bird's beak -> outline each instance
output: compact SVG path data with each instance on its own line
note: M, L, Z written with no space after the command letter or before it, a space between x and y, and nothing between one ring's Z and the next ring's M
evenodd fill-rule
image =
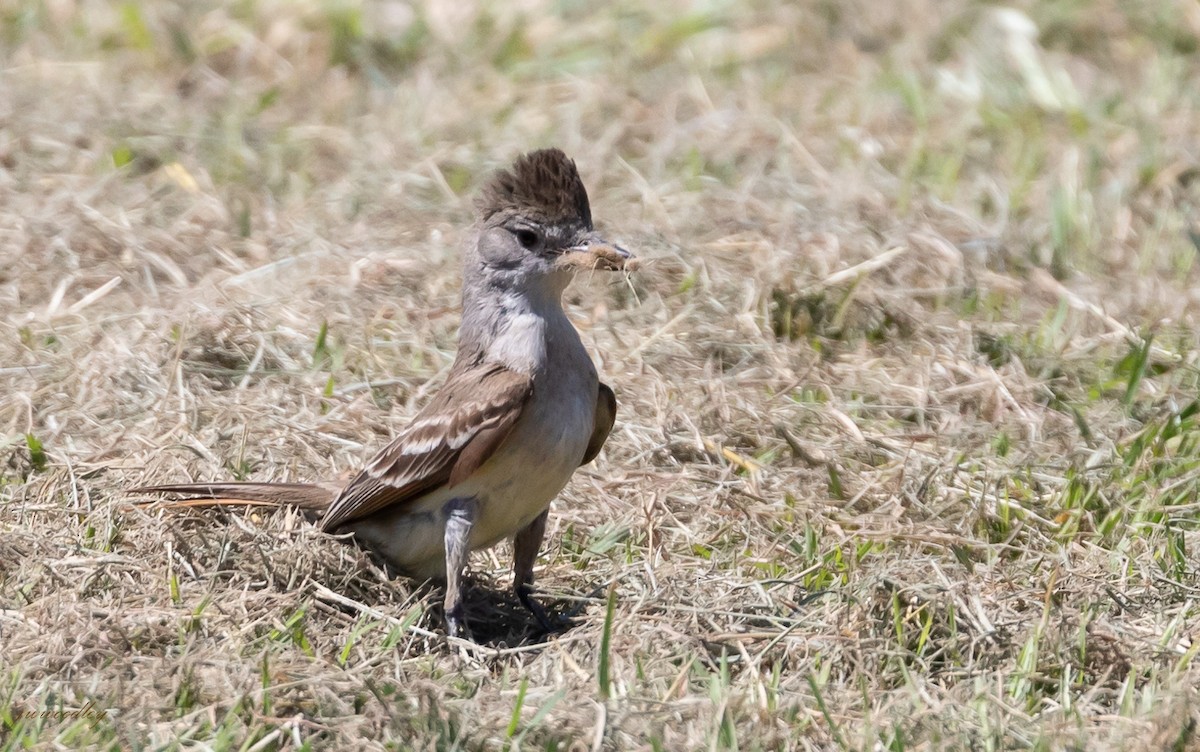
M557 263L558 267L579 270L626 271L634 271L640 263L632 253L618 245L609 242L596 234L590 234L578 244L565 249L559 257Z

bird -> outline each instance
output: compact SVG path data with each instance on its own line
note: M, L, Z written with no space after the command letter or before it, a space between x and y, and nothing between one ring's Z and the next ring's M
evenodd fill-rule
M488 178L474 201L474 221L463 259L462 308L456 357L444 383L424 408L348 482L285 483L247 482L171 483L138 487L129 492L206 506L243 503L299 508L316 518L321 531L348 536L399 573L420 580L443 580L445 630L453 637L470 636L464 613L463 584L469 551L489 548L509 537L513 542L513 589L544 631L554 628L542 606L532 597L533 570L546 530L550 505L577 469L597 458L615 424L617 404L613 389L600 380L590 355L562 305L562 295L572 278L585 271L634 271L639 261L630 251L606 239L593 225L588 195L574 161L557 148L526 152Z

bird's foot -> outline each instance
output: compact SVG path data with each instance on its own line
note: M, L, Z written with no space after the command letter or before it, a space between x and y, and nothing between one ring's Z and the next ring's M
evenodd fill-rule
M465 616L465 610L461 602L446 612L445 618L446 626L446 632L448 636L471 641L475 641L467 624Z
M531 589L527 586L517 588L517 595L522 605L532 614L538 625L540 633L546 635L553 634L564 630L571 625L570 619L557 615L551 616L541 604L533 597Z

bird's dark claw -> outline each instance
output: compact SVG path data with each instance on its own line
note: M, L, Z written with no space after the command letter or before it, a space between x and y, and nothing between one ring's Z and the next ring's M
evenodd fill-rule
M552 617L541 604L533 597L531 588L526 585L517 588L517 594L521 603L534 617L542 634L551 634L561 631L570 625L570 620L557 616Z

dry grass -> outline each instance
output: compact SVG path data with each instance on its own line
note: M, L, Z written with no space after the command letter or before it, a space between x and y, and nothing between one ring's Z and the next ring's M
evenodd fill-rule
M479 749L1198 749L1200 477L1198 378L1200 15L1192 2L1042 2L1003 12L973 2L679 4L304 2L154 5L14 0L0 3L0 732L5 748ZM538 578L546 600L577 614L573 629L540 643L508 593L507 550L475 556L471 610L482 647L464 651L440 638L433 590L386 578L367 557L284 513L187 514L129 507L120 490L135 484L190 478L314 479L352 471L424 402L454 353L459 246L478 179L519 151L552 143L578 158L600 224L650 261L629 285L596 277L573 287L570 309L621 401L619 424L603 455L558 500Z

